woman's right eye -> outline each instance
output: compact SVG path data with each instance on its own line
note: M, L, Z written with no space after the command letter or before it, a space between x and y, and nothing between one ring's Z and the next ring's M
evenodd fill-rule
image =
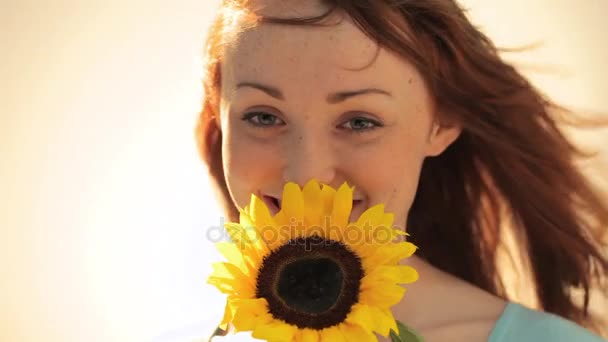
M284 125L285 123L275 115L266 112L258 111L248 112L243 115L242 120L247 122L251 124L255 127L262 128L271 127L277 125L277 121L281 123L278 125Z

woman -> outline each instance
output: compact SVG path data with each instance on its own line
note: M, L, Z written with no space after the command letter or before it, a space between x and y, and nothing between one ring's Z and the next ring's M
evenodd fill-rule
M599 337L578 325L600 332L599 324L588 315L590 287L608 272L608 262L600 242L608 223L608 206L575 166L575 160L582 155L558 129L557 106L541 96L515 68L501 60L491 42L470 23L453 0L399 1L290 1L281 0L225 1L222 5L207 42L204 106L197 129L200 148L230 220L238 221L237 207L245 207L252 193L264 199L274 214L279 210L282 185L289 180L303 186L311 177L337 188L344 180L356 187L351 220L376 203L386 203L386 210L395 213L395 221L420 248L411 262L420 274L420 280L408 288L408 298L393 308L394 317L418 331L428 341L600 341ZM527 262L542 314L509 301L495 260L507 224L517 243L509 252ZM582 290L584 300L580 304L571 296L574 289Z

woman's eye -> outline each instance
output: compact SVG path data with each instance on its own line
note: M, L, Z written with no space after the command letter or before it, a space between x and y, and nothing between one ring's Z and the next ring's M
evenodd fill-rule
M366 131L369 131L382 126L383 125L377 122L378 121L368 119L363 117L357 117L351 119L344 124L351 127L345 127L350 130L356 133L362 133Z
M276 125L279 121L281 126L285 123L283 121L274 115L269 113L258 111L254 112L249 112L242 116L242 120L252 124L254 126L263 128L266 127L271 127Z

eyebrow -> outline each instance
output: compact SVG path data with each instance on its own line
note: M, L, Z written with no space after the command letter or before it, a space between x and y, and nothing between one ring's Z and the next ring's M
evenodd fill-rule
M361 95L372 94L379 94L387 96L392 98L392 94L389 92L381 89L375 88L365 88L357 90L337 92L327 95L326 101L330 104L336 104L344 101L350 98ZM283 94L278 88L254 82L239 82L236 87L237 90L243 88L247 87L257 89L263 92L272 97L280 100L284 100L285 98Z

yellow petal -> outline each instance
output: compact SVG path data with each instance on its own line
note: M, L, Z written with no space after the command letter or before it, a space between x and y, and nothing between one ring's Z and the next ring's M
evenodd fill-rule
M251 213L248 206L245 207L247 208L243 210L239 210L239 224L243 227L253 227L254 225L253 221L251 218ZM249 235L244 235L247 236Z
M302 193L299 186L292 182L290 182L284 185L281 207L281 211L283 211L286 219L288 220L290 224L294 224L298 222L303 222L304 214L304 201Z
M386 283L396 283L405 284L415 282L418 278L418 274L416 270L412 267L408 265L384 265L377 267L371 272L366 275L362 280L362 287L366 286L363 284L379 282Z
M335 195L333 203L332 214L331 216L332 218L331 224L335 226L343 228L347 226L349 216L352 210L352 197L354 188L350 188L346 182L340 186Z
M376 244L383 245L392 244L390 243L395 243L397 239L401 236L406 234L400 230L390 226L385 225L381 223L375 227L372 235L373 239L372 241Z
M304 328L299 331L297 341L300 342L318 342L320 337L318 331L312 329Z
M215 243L215 247L226 260L230 263L242 268L245 271L244 267L245 265L243 257L241 252L234 243L230 242L219 242Z
M249 299L233 301L234 315L232 322L237 331L246 331L253 330L258 323L258 318L267 313L267 303L265 299L261 298L255 298L253 299Z
M400 241L404 241L404 236L407 235L401 228L393 226L394 217L394 213L385 213L378 227L381 227L375 235L376 239L376 243L385 244L391 244Z
M320 187L318 183L315 179L312 179L304 186L303 191L303 197L305 205L306 210L305 215L305 224L309 226L320 226L321 222L321 216L323 212L323 208L322 195Z
M266 253L276 248L283 244L284 242L280 234L280 230L275 219L271 215L269 210L265 203L256 196L252 195L251 206L251 219L256 229L257 233L267 247Z
M238 279L220 278L221 277L210 276L207 281L207 283L216 287L220 291L225 294L232 295L244 298L251 298L255 296L254 289L245 282Z
M336 195L336 190L329 186L324 184L322 187L321 194L321 201L323 204L323 216L327 216L331 215L334 201L335 193Z
M264 229L260 232L269 249L270 250L274 250L279 247L283 245L293 238L292 229L289 221L286 217L284 211L279 211L273 218L275 226L271 229Z
M408 265L400 265L396 266L393 266L397 268L397 271L395 275L396 282L402 284L406 284L414 282L418 280L419 276L417 270L412 267Z
M251 262L251 258L244 256L235 243L231 242L219 242L215 244L216 249L226 258L228 262L240 268L245 275L250 278L254 279L257 275L257 265L255 265Z
M251 203L251 211L250 209L251 217L252 222L253 220L253 224L257 229L258 231L262 231L265 229L271 228L275 226L274 220L273 219L268 208L264 202L256 196L252 194Z
M342 241L352 250L359 256L364 266L365 266L365 262L369 256L374 255L376 251L380 246L374 244L373 245L371 235L373 231L369 230L365 231L362 227L357 226L355 223L351 223L344 231L344 238Z
M320 341L323 342L347 342L347 341L338 326L331 326L333 327L326 328L320 331Z
M355 304L352 308L346 319L346 322L356 325L360 326L364 329L368 331L373 331L374 327L373 319L368 305L360 304Z
M365 287L361 286L360 301L363 304L385 308L390 307L398 303L402 299L406 289L398 285L390 284L385 284L381 282L377 282L374 284L367 283Z
M250 241L248 241L248 236L244 228L238 223L229 222L224 224L224 226L229 235L232 242L241 250L248 245L249 245Z
M274 320L268 323L258 324L252 333L252 337L259 339L270 341L283 342L291 342L297 331L297 327L288 324L278 320Z
M208 279L208 283L215 286L222 292L226 294L247 298L253 297L255 293L255 284L252 278L244 274L242 270L231 263L218 262L211 264L214 270Z
M323 183L321 191L321 198L322 212L320 218L320 229L313 231L309 231L308 234L310 236L315 234L326 238L330 238L331 233L336 227L333 223L332 215L336 190L329 186Z
M257 228L249 223L247 216L241 211L242 221L246 222L245 224L228 222L224 224L225 228L230 235L231 239L242 252L244 254L254 259L256 265L259 265L264 256L268 254L269 250L262 238L258 233Z
M415 253L418 248L417 246L410 242L401 242L396 244L399 246L403 249L402 252L402 258L407 258L411 256Z
M223 317L221 322L219 326L222 330L227 330L228 326L228 324L232 319L232 311L229 304L231 303L227 300L225 308Z
M217 262L212 264L213 271L212 276L219 278L233 279L239 282L243 282L243 285L247 285L251 287L255 287L255 281L244 273L242 269L233 264L229 263L221 262Z
M258 236L256 228L250 223L248 218L242 218L241 220L246 223L238 223L228 222L224 224L225 229L229 234L232 242L241 250L250 249L254 249L257 255L263 256L264 252L259 243L261 242ZM243 212L241 212L241 216L244 216Z
M376 327L375 331L376 331L383 336L387 337L392 329L398 333L398 328L396 322L392 313L389 309L382 309L375 307L370 307L370 311L374 321Z
M417 248L415 245L409 242L401 242L378 247L373 254L368 256L362 260L364 269L369 273L378 266L389 265L394 265L402 259L410 257L415 252Z
M339 325L339 326L342 333L347 341L370 342L377 342L378 340L376 336L370 331L358 325L351 324L347 323L343 323Z
M394 219L394 213L388 213L386 211L382 217L380 224L381 225L385 227L389 227L391 228L393 227Z
M264 313L258 317L258 324L270 324L270 323L275 321L275 320L271 313L267 312L268 313Z
M280 210L273 218L277 227L281 227L288 226L290 223L288 218L287 218L285 213L284 210Z
M380 203L373 206L369 208L364 212L360 216L356 222L356 225L360 227L370 227L372 228L382 224L384 217L384 204Z

